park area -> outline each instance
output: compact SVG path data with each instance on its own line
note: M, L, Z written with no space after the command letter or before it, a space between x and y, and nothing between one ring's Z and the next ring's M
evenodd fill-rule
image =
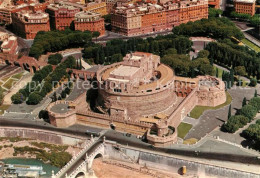
M3 78L0 80L0 85L5 91L6 89L6 91L11 89L17 82L18 81L21 79L24 74L24 72L19 72L21 73L14 74L14 75Z

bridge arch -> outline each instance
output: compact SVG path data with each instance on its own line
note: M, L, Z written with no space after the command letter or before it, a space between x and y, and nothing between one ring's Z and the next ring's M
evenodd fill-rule
M93 163L93 161L98 158L103 158L104 157L102 152L100 151L96 153L92 158L92 160L91 158L88 165L88 169L89 171L92 167Z
M19 62L15 61L14 64L16 66L21 67Z
M32 69L34 73L37 71L36 67L34 66L32 66Z
M80 172L74 177L77 178L85 178L86 177L86 173L82 172Z
M7 58L5 61L5 64L10 65L11 65L11 63Z

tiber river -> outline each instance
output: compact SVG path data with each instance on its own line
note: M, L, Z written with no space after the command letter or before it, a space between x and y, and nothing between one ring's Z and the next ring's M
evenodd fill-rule
M35 159L31 159L15 158L8 158L10 159L6 159L0 160L7 164L16 164L29 165L42 166L44 171L48 174L46 174L39 177L41 178L50 178L52 173L52 171L53 169L56 174L59 170L60 169L56 167L49 164L46 164L41 161Z

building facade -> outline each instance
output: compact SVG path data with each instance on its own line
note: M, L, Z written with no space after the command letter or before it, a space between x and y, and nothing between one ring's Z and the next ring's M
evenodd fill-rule
M169 1L162 4L141 3L131 4L126 4L118 3L117 7L112 11L111 23L112 27L112 31L119 33L126 36L135 36L145 34L158 32L162 31L171 30L175 26L191 21L195 21L204 18L208 18L208 1L203 0L201 1L181 1L175 2Z
M96 31L100 32L100 36L103 36L105 33L104 19L102 18L100 14L95 13L88 11L82 11L75 14L75 18L74 22L75 30L86 31L86 30L91 31Z
M103 16L108 14L107 11L106 2L101 0L95 0L94 2L90 2L85 4L84 11L89 11L101 14Z
M255 14L256 2L255 0L234 0L234 6L235 10L237 13L250 14L252 17Z
M220 9L220 0L209 0L208 3L209 7L213 8Z
M12 13L14 13L18 12L22 10L29 10L29 5L27 4L23 4L21 5L15 6L1 7L0 10L0 22L6 24L11 24L12 22Z
M28 4L30 3L25 3L23 2L22 4L13 6L11 5L9 5L5 7L0 7L0 22L4 23L5 24L11 24L12 22L12 13L15 13L24 10L30 10L34 12L39 11L45 11L46 7L47 7L48 3L34 3Z
M17 37L13 36L9 36L11 37L7 37L9 38L5 40L4 41L1 46L1 50L3 53L10 54L16 54L17 52L18 46Z
M24 11L20 11L12 14L12 22L14 29L15 32L20 36L27 39L34 39L36 35L39 31L50 31L49 16L47 13L41 12Z
M76 13L80 12L80 9L73 6L57 4L52 4L48 6L47 7L46 12L49 14L50 18L50 23L51 29L60 30L65 30L65 28L70 28L74 20L75 16Z

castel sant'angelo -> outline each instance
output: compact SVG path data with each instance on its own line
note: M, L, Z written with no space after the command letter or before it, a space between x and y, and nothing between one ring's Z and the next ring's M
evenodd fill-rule
M116 63L103 67L96 72L96 76L98 87L98 96L96 99L96 107L100 113L92 112L86 101L86 92L81 95L73 101L58 101L50 104L47 109L49 113L51 124L60 127L67 127L76 123L96 126L101 127L112 127L113 129L141 135L146 135L148 142L157 146L162 146L177 141L177 128L180 123L190 112L196 105L209 106L216 106L226 101L225 84L219 79L209 76L199 76L196 78L187 78L175 76L173 70L160 62L160 57L149 53L137 52L125 55L122 62ZM60 105L67 105L68 110L60 112L52 109Z

